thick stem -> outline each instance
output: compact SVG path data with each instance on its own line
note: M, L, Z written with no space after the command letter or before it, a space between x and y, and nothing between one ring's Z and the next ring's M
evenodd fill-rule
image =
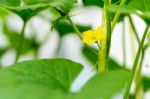
M19 37L19 42L17 50L16 58L15 59L15 63L17 63L19 59L22 49L23 45L24 37L25 32L26 22L24 22L21 32L20 39Z
M107 48L106 55L106 61L108 59L109 55L110 48L111 44L111 15L109 10L105 8L105 13L106 19L105 23L106 21L106 30L107 40L106 44L107 42L107 47L106 50ZM105 7L110 5L111 4L110 0L105 0L105 5L104 3Z
M104 41L100 41L99 51L98 60L98 72L102 73L106 71L107 68L106 67L107 60L106 58L107 56L106 57L107 48L106 44L107 46L106 41L106 40Z
M129 95L131 87L132 82L135 75L135 74L137 67L138 62L140 57L141 52L143 48L144 42L149 28L148 24L145 30L141 41L139 46L138 51L136 55L136 56L133 66L131 73L131 77L130 75L127 86L125 90L125 93L123 99L127 99Z
M108 9L105 7L107 6L112 3L111 2L110 0L105 0L104 3L104 11L103 15L104 13L103 17L104 15L103 20L103 25L105 29L106 35L106 39L102 41L98 41L100 42L99 50L98 59L98 72L100 72L101 73L106 71L107 67L107 62L109 55L110 48L111 42L111 24L110 13Z

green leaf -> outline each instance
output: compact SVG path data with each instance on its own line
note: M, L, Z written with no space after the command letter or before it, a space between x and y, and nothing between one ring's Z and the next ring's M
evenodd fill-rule
M97 6L102 8L103 6L104 8L104 0L83 0L84 7L85 6ZM120 4L121 0L111 0L111 4L118 4L116 5ZM126 0L126 4L128 4L130 0Z
M56 23L54 27L58 32L60 36L63 36L70 33L74 33L75 32L72 26L67 22L64 21L62 22L63 21ZM80 31L81 32L91 29L91 28L92 27L83 25L77 24L76 25Z
M24 21L25 22L29 20L31 18L37 14L41 11L47 8L49 6L47 5L48 6L40 4L39 5L35 5L24 7L19 7L15 9L8 9L19 15Z
M98 59L98 56L93 52L86 47L83 47L82 50L82 52L85 57L88 61L94 65L94 63L95 65Z
M109 58L108 63L108 68L109 70L118 69L126 69L122 67L125 67L123 66L116 61L115 59Z
M98 74L89 80L86 85L82 88L81 93L78 95L80 95L78 99L112 99L110 98L119 92L123 91L123 89L124 89L127 82L127 78L129 77L130 73L126 71L122 70L113 70L115 71L110 71L100 74Z
M83 0L84 7L85 6L94 6L103 7L104 5L104 1L102 0Z
M58 9L62 11L67 13L69 11L75 6L75 3L77 3L77 0L66 0L68 1L64 0L24 0L25 4L29 5L42 4L49 4L49 5Z
M0 0L0 4L3 5L11 6L16 7L20 5L21 5L21 0Z
M150 0L141 0L143 1L139 0L131 0L128 5L123 6L111 5L109 8L110 10L116 12L114 11L118 11L122 13L129 14L135 14L139 16L145 20L145 21L149 23L150 21L150 5L149 7Z
M128 6L133 9L142 11L143 12L149 12L150 8L149 4L150 2L149 0L141 0L143 1L139 0L132 0L129 4Z
M78 75L81 71L83 66L81 64L65 59L46 59L44 60L36 60L19 63L12 66L8 68L4 68L0 69L0 98L3 99L44 99L86 99L107 98L112 96L123 90L124 86L125 88L126 81L129 75L129 72L121 70L110 71L100 74L98 73L88 81L86 85L82 88L80 92L76 93L72 93L70 92L70 88L73 82Z
M10 12L5 9L0 7L0 18L2 19L6 18L9 14L9 13Z
M3 99L66 99L71 95L70 91L70 87L77 76L81 71L82 67L82 65L66 59L47 59L43 60L36 60L24 62L16 64L9 68L5 68L0 70L0 98ZM70 98L68 98L68 99L72 99Z
M150 5L150 0L141 0L143 1L139 0L132 0L129 5L129 8L133 9L134 10L135 10L137 14L143 18L143 19L149 23L150 21L150 8L149 3ZM140 11L140 13L137 12L138 11ZM142 11L142 15L141 13ZM136 2L136 3L135 4L135 2Z
M48 7L54 7L60 10L65 13L68 13L74 6L76 2L76 0L68 0L70 1L62 0L0 0L0 7L3 7L7 9L16 13L17 14L25 21L29 20L31 17L35 15L42 10Z
M150 90L150 78L148 77L144 77L142 78L142 82L144 90L145 91L146 91Z
M8 49L9 48L0 48L0 59L1 57Z

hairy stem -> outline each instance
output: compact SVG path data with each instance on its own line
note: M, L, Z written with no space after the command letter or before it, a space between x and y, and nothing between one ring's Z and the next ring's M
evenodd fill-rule
M145 30L141 41L137 52L135 60L133 66L131 73L131 77L130 75L127 86L125 90L125 93L123 99L127 99L129 95L131 87L132 82L135 75L135 74L137 67L138 62L140 57L140 55L142 51L145 39L149 28L148 24Z
M17 63L19 59L22 49L23 45L24 37L25 32L26 22L24 22L23 25L21 32L20 39L19 37L19 42L17 50L16 58L15 59L15 63Z
M107 62L109 55L110 48L111 42L111 24L110 13L108 9L106 9L106 5L107 6L112 3L111 2L110 0L105 0L104 3L104 11L103 15L104 13L103 17L104 15L103 20L103 24L105 29L106 35L106 40L100 41L99 40L100 44L99 48L98 61L98 72L100 72L101 73L106 71L107 67Z
M107 50L107 48L106 44L107 46L106 42L108 41L104 40L106 41L100 41L99 51L98 58L98 72L102 73L106 71L107 67L106 66L107 61L106 56L107 58L106 54Z

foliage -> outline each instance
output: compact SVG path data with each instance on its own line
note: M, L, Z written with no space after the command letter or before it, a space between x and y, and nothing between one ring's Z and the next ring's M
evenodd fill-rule
M76 0L69 0L69 2L64 0L43 0L45 1L41 0L35 0L37 1L31 0L22 0L24 1L20 0L0 0L0 6L5 8L17 14L25 21L29 20L31 17L35 15L42 10L50 6L50 7L54 7L58 9L59 9L65 13L67 13L70 9L71 8L73 7L76 2ZM22 7L22 3L23 1L23 5Z
M70 92L70 88L72 84L75 79L79 74L81 71L83 66L80 64L69 60L63 59L52 59L48 60L36 60L24 62L16 64L9 68L1 69L0 72L0 79L4 79L0 82L0 89L1 87L0 94L0 98L4 98L5 99L9 98L14 99L20 99L21 97L24 99L39 99L43 98L48 99L54 98L52 99L68 99L72 98L79 99L85 98L90 99L93 97L109 97L123 89L125 86L126 79L129 75L129 73L125 71L120 70L116 71L111 71L101 75L100 74L96 74L91 80L89 80L82 90L78 93L74 94ZM109 91L104 87L106 87L109 85L110 89ZM111 83L107 81L111 79L113 80ZM92 93L90 94L87 97L87 93ZM118 77L117 75L119 72L120 76ZM105 82L108 82L107 85ZM119 80L119 83L115 83L118 82Z
M143 65L144 57L146 53L145 52L149 46L149 40L145 43L149 31L150 15L150 0L83 0L83 6L81 7L94 6L99 7L103 15L102 19L103 21L96 30L92 30L92 25L85 25L75 22L72 19L73 16L77 16L79 14L71 13L72 10L78 7L77 0L0 0L0 27L2 34L7 41L8 45L7 43L4 47L0 45L0 66L2 66L2 58L8 51L13 49L16 53L15 61L16 62L9 67L5 68L0 68L0 99L67 99L110 99L118 94L123 94L123 99L128 99L128 97L138 99L142 99L143 93L150 90L149 82L150 84L150 78L141 74L141 69ZM79 91L75 92L71 90L73 85L80 76L80 74L84 68L82 64L75 62L69 59L61 58L57 58L56 59L57 55L50 59L41 59L18 62L21 55L23 56L28 53L33 52L35 58L41 58L37 56L40 48L45 42L38 42L36 39L36 30L34 35L29 38L25 36L25 31L28 24L31 19L36 16L46 20L51 26L48 33L55 29L59 36L59 41L57 45L56 54L58 54L62 45L62 38L68 34L73 33L78 35L83 45L80 49L81 53L94 69L95 74L88 80L85 83L80 89ZM111 57L109 52L111 49L111 40L113 33L114 28L118 22L124 22L125 16L128 16L130 19L131 27L134 31L139 44L135 59L131 70L128 70L125 57L126 53L126 46L124 45L124 49L123 53L124 57L124 64L120 64L118 61ZM145 21L146 27L142 37L138 35L135 27L132 21L131 14L135 14ZM22 19L23 27L19 32L11 27L7 21L9 17L11 17L12 13L17 15ZM131 95L130 91L133 80L135 80L135 93ZM46 13L53 15L54 17L52 18L42 16L42 12L47 11ZM124 36L123 42L125 42L125 38ZM142 38L141 40L138 38Z

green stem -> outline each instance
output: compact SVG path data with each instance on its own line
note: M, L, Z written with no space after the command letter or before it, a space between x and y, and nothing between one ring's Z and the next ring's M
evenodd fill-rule
M80 39L81 40L82 40L82 36L78 28L77 27L70 18L69 16L68 19L70 23L73 27L77 34Z
M16 58L15 59L15 63L17 63L19 59L22 49L23 45L24 37L25 32L26 22L24 22L21 32L20 39L19 37L19 42L17 50Z
M82 40L82 36L81 33L78 28L74 23L69 16L67 18L70 23L74 29L76 34L77 34L80 39L81 40ZM93 51L96 55L98 54L97 51L92 48L88 45L84 43L83 42L84 46L86 46L89 50Z
M101 41L100 39L99 43L100 42L99 50L98 59L98 72L100 72L101 73L106 71L107 67L107 63L109 55L110 48L111 42L111 24L110 13L108 9L105 7L108 6L112 3L111 2L110 0L105 0L104 3L104 11L103 16L104 14L103 20L103 24L105 28L106 35L106 37L107 35L106 40Z
M58 56L61 48L62 46L61 47L62 43L62 38L60 37L58 41L56 50L55 51L53 56Z
M125 68L126 64L126 41L125 28L125 20L123 20L123 30L122 39L123 45L122 43L123 47L123 65Z
M129 21L133 30L133 31L138 42L140 45L140 39L138 35L137 31L135 27L132 19L130 15L127 17L129 17Z
M141 70L143 62L143 60L145 52L145 46L142 50L142 54L140 63L138 68L137 69L135 76L135 87L136 85L135 94L135 99L142 99L143 95L143 89L141 83ZM135 36L138 43L139 45L140 43L140 39L137 32L132 19L130 15L127 17L129 17L129 21L132 28Z
M121 13L118 11L117 11L114 17L111 28L113 29L111 30L113 30L119 18ZM120 6L123 6L126 2L126 0L122 0L120 4Z
M102 73L106 71L107 67L106 69L107 59L106 56L107 58L106 54L107 50L107 46L105 45L107 45L106 41L107 43L106 39L105 41L100 41L99 51L98 60L98 72Z
M109 10L105 8L106 22L106 26L107 40L107 46L106 50L107 48L106 57L106 61L108 59L109 55L110 48L111 44L111 15ZM105 0L104 3L105 7L110 5L111 4L110 0Z
M142 80L141 75L141 71L143 63L143 62L145 55L145 51L146 51L148 47L147 43L143 48L142 53L141 60L137 71L135 77L136 83L135 81L136 85L135 94L135 99L143 99L143 88L141 78Z
M141 71L143 63L145 52L145 48L143 48L142 53L141 60L138 68L135 75L135 82L136 86L135 93L135 99L143 99L143 89L141 81Z
M129 79L125 92L123 99L127 99L129 95L132 82L135 75L135 74L137 67L138 61L140 57L141 52L143 48L144 42L149 28L148 24L145 30L141 41L139 46L138 51L136 55L136 56L133 66L131 73L131 77L130 75Z

